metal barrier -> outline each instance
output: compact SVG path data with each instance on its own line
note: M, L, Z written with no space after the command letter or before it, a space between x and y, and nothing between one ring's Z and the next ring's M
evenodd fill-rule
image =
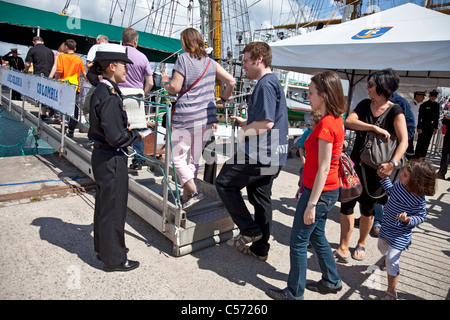
M238 233L235 225L222 203L214 186L197 178L197 183L207 198L206 200L187 212L181 208L180 194L175 170L168 160L171 146L170 127L171 105L144 100L148 107L154 109L155 132L159 132L159 113L162 108L167 112L167 134L166 139L169 143L164 152L165 162L158 159L156 150L158 134L153 135L154 141L154 151L152 155L146 154L142 155L148 163L148 169L137 173L129 174L129 185L128 208L137 214L173 242L173 254L178 257L226 240L234 236ZM91 164L91 150L83 146L83 142L87 142L87 123L78 123L82 126L73 138L68 138L65 134L65 119L70 116L63 113L61 125L59 129L42 121L40 103L34 102L24 94L20 106L10 99L12 90L11 88L9 97L4 96L2 90L2 102L8 105L8 111L21 121L26 126L34 129L38 135L94 181ZM174 98L156 93L156 99L172 99ZM233 114L237 113L237 106L224 106L228 109L232 109ZM81 92L79 96L81 103L84 97ZM80 109L80 120L83 114L81 104ZM234 134L232 134L232 143L234 146Z

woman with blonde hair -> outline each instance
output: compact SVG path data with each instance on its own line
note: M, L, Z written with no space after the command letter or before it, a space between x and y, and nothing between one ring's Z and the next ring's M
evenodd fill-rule
M199 162L204 147L210 136L212 125L217 122L216 111L216 102L226 102L231 95L235 85L235 80L221 65L211 59L206 52L204 43L200 34L196 29L188 28L181 33L181 40L182 48L185 52L179 56L173 68L172 78L169 83L169 75L162 72L162 87L173 95L178 94L177 101L172 114L170 127L172 136L172 156L177 175L183 188L182 203L184 209L188 209L204 199L204 194L197 187L195 181L197 174ZM216 99L215 94L215 82L216 78L226 85L221 97ZM190 160L186 160L190 148Z

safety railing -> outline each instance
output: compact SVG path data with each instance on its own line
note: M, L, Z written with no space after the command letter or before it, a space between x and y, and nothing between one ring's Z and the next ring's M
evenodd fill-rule
M173 150L171 134L170 119L172 104L175 100L175 97L167 95L160 91L156 91L141 99L133 96L123 95L127 99L133 99L145 104L146 121L154 121L153 152L139 154L152 168L153 173L158 176L162 184L162 199L159 198L161 194L157 195L146 188L138 187L134 181L130 185L132 202L141 199L146 199L135 207L147 211L144 202L149 203L159 213L162 220L157 227L154 223L156 214L151 216L151 224L164 233L168 231L178 233L186 224L186 215L181 205L181 196L178 184L176 170L171 162L169 153ZM59 130L57 125L52 125L52 130L60 133L57 143L60 155L77 152L82 153L85 160L85 167L90 166L90 152L73 141L80 141L81 134L75 140L66 138L65 131L65 121L71 119L78 121L80 132L87 132L89 127L88 104L90 93L96 89L83 82L78 86L34 75L20 73L12 70L2 69L2 86L10 87L10 98L13 89L22 94L22 102L21 109L17 103L15 109L19 109L20 118L23 123L28 114L25 109L26 101L34 102L37 107L37 114L34 132L40 136L42 128L47 130L46 122L41 119L41 106L45 104L61 114L61 126ZM230 145L233 149L235 143L235 128L230 118L231 115L246 115L246 103L233 103L242 96L235 96L225 105L216 107L223 113L223 121L232 127L231 141ZM158 136L165 138L166 146L164 150L165 161L161 161L158 156L159 147ZM162 128L162 114L167 113L166 122L166 129ZM222 153L223 156L233 155L234 150L230 149ZM78 117L74 118L74 108L78 108ZM12 99L9 99L8 111L11 111ZM177 245L182 236L177 235ZM184 235L182 242L188 237ZM220 222L220 229L224 223ZM80 92L76 94L78 87ZM211 192L216 190L212 187ZM128 152L132 151L130 146ZM227 228L224 232L229 232Z

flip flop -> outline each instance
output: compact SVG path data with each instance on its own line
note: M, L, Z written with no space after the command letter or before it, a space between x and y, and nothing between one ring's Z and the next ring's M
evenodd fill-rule
M383 297L381 297L381 300L397 300L397 294L392 293L388 292L387 291Z
M350 255L347 257L346 258L341 255L336 251L338 250L334 250L333 253L334 256L336 260L336 262L341 263L345 263L343 264L349 263L350 259Z
M355 248L355 249L353 253L352 258L358 261L360 261L364 260L365 256L365 247L358 245ZM358 256L361 251L364 251L364 256L361 258L356 258L355 255L356 253Z

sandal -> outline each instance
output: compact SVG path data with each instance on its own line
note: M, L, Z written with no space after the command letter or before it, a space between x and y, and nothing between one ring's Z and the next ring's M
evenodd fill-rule
M364 260L365 256L365 247L358 245L355 247L355 251L353 253L352 258L358 261L360 261ZM364 252L364 256L362 258L358 258L354 256L356 255L359 255L360 252Z
M337 252L337 250L334 250L333 253L334 257L336 260L336 262L341 263L345 263L343 264L349 263L350 259L350 254L348 257L344 257Z
M198 191L194 193L190 193L187 200L182 202L182 207L185 211L186 210L191 208L206 198L200 189Z
M380 299L383 300L397 300L397 294L395 293L396 294L389 292L386 291L385 295Z

